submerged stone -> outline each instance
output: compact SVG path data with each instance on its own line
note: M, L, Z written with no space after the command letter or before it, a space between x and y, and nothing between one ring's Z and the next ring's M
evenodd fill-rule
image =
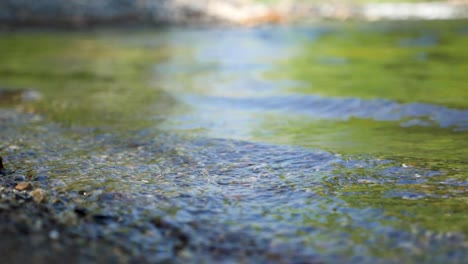
M40 203L45 199L47 192L45 190L38 188L34 190L29 194L33 197L33 199L36 203Z
M19 183L15 186L15 188L16 190L21 191L28 190L33 188L32 184L28 182L21 182Z
M34 180L35 181L41 182L45 182L48 178L48 177L43 175L39 175L35 177Z
M53 230L49 232L49 238L53 240L57 240L60 236L60 234L57 230Z
M23 175L17 175L16 177L15 175L14 181L17 182L22 182L26 180L26 177Z

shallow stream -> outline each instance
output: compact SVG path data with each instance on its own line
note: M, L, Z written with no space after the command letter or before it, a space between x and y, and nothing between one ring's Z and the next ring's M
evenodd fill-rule
M77 213L83 210L100 216L94 224L73 225L74 232L106 239L125 248L132 258L150 261L211 262L368 263L461 263L468 258L468 219L467 180L468 164L468 23L464 21L441 22L337 23L302 26L245 28L161 29L101 29L88 32L24 31L0 33L0 87L4 93L0 93L0 152L8 166L30 177L47 179L50 193L65 194ZM23 88L29 92L10 92Z

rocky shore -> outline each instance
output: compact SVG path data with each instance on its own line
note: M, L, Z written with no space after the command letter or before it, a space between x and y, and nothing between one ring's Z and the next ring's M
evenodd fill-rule
M108 228L112 223L116 224L122 219L115 216L92 213L88 212L86 208L77 207L72 201L92 197L103 202L113 200L117 195L105 193L68 192L60 193L50 189L48 177L44 176L34 176L30 173L21 170L17 171L2 169L0 175L0 232L3 238L0 242L0 252L5 263L60 263L65 259L88 261L125 263L130 261L141 260L142 255L140 251L130 250L135 245L121 245L115 242L120 239L118 232L113 232ZM111 232L104 236L102 232ZM115 235L112 239L111 233Z
M13 131L21 127L37 123L39 115L22 113L14 110L0 109L0 129L6 132L0 135L0 148L4 157L0 156L0 235L0 253L4 263L61 263L65 259L77 263L85 262L122 263L167 263L175 260L185 263L184 259L189 257L190 247L188 231L170 220L167 215L157 210L152 214L146 216L135 214L131 206L121 206L127 202L131 204L133 198L124 193L106 190L101 188L73 191L59 189L64 183L49 178L47 166L41 164L40 158L33 159L38 166L31 164L35 150L24 150L21 154L13 155L9 150L16 149ZM18 135L19 141L26 140L27 135ZM35 135L27 134L33 137L42 137L40 133ZM142 239L147 239L146 244L142 245ZM0 95L0 101L6 99Z
M198 1L180 0L104 0L100 1L84 0L73 0L69 1L51 0L36 1L26 0L0 0L0 25L9 27L24 26L82 27L105 24L109 25L130 24L147 24L151 25L172 24L211 24L216 23L240 25L251 25L269 23L287 23L329 19L336 20L356 19L365 20L375 20L388 19L392 20L413 19L455 19L468 18L468 2L463 0L457 0L434 2L402 3L362 3L337 1L327 2L281 1L268 5L246 0L202 0Z

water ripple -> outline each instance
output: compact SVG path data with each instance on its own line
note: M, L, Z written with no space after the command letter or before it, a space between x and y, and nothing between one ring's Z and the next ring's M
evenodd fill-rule
M269 111L281 112L287 114L300 114L319 119L333 119L346 120L353 118L372 119L378 121L400 121L401 126L405 127L412 126L437 126L443 128L452 128L456 131L466 131L468 128L468 110L453 109L448 107L431 104L421 103L413 103L403 104L393 101L381 99L367 100L355 98L335 98L315 96L279 96L255 98L233 98L209 96L199 96L191 95L182 97L185 101L201 111L215 111L228 112L236 110L250 111L254 113Z

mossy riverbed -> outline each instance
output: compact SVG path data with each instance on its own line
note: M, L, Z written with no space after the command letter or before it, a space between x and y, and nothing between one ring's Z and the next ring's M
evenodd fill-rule
M23 31L0 33L0 153L4 160L6 175L1 175L0 222L2 256L14 262L35 262L58 261L65 256L73 261L211 262L288 263L462 263L467 257L467 181L468 77L465 73L468 68L468 29L466 21L436 21L424 23L332 23L303 27L215 28L193 29L101 29L87 32Z

